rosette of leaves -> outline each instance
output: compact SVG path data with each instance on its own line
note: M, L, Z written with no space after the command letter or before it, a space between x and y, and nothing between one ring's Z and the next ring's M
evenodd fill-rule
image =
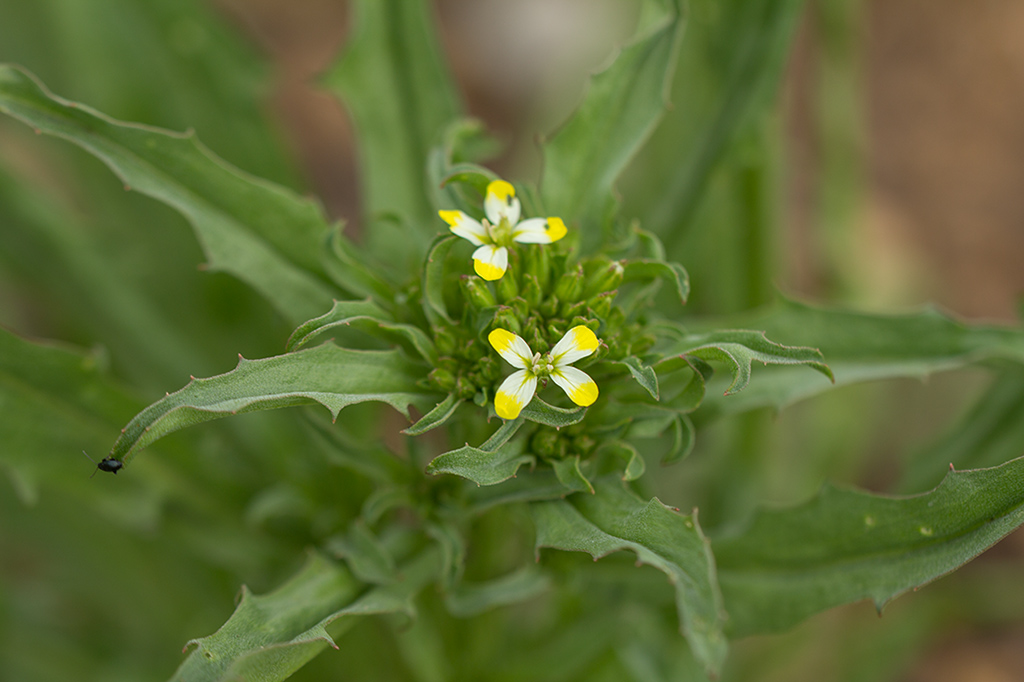
M302 405L326 406L332 420L307 410L292 444L274 450L280 485L222 495L245 498L246 528L235 528L233 507L211 486L194 492L178 475L161 475L130 494L152 500L152 529L166 499L211 522L205 542L234 537L228 564L289 562L311 547L304 569L262 596L244 590L233 615L214 634L196 639L173 680L286 679L367 616L381 616L406 665L422 679L487 675L489 679L573 679L625 670L634 680L720 673L730 636L777 631L831 606L870 597L879 605L964 563L1023 522L1021 462L952 474L933 492L904 499L829 488L802 507L758 514L745 527L709 541L694 513L668 507L650 493L660 465L677 464L693 450L697 428L725 416L785 404L850 382L926 373L977 362L1018 365L1024 360L1020 330L965 326L936 313L894 317L859 315L782 302L729 327L682 313L691 287L685 268L667 257L662 240L620 211L613 184L659 122L679 50L684 16L678 1L646 1L635 36L593 80L578 110L544 142L544 178L516 187L530 215L562 215L571 232L558 244L513 249L506 277L489 284L467 271L466 245L445 232L435 210L455 208L479 217L482 191L496 175L477 163L474 150L488 146L478 123L463 119L424 2L356 3L357 23L342 58L323 80L348 106L359 134L364 170L366 240L358 245L311 200L228 165L189 135L124 123L53 94L21 67L0 66L0 110L46 134L64 138L98 157L133 191L164 202L189 219L211 269L231 274L262 295L294 329L277 356L239 360L234 370L191 382L142 408L72 353L3 335L4 393L21 400L5 436L41 422L37 396L67 392L69 414L88 415L89 431L134 411L109 453L131 482L138 453L174 431L222 417ZM576 325L586 325L602 339L599 351L580 363L601 387L600 399L589 408L573 407L552 391L536 397L514 421L495 418L492 398L505 370L485 339L495 327L514 331L536 349L548 348ZM525 625L472 635L472 621L524 603ZM8 460L27 498L46 472L44 465ZM268 544L256 529L283 524L290 542ZM712 167L694 158L687 187L699 187ZM743 118L728 110L715 123L718 136ZM575 561L572 552L606 559L595 566ZM409 421L393 420L371 404L382 403ZM172 443L167 457L190 456ZM649 566L665 575L653 586Z

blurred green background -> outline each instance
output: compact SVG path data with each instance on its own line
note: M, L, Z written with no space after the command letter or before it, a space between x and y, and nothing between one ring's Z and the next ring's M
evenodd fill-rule
M689 269L694 293L686 315L737 313L769 302L777 293L880 311L903 310L930 300L970 319L1014 320L1024 284L1024 229L1023 43L1024 5L998 1L914 0L693 0L667 115L620 185L626 213L663 236L672 256ZM169 437L165 456L141 457L131 474L141 480L176 481L169 501L189 490L222 521L215 527L119 476L87 479L93 468L78 451L101 456L117 434L97 429L94 439L53 452L37 481L0 480L0 680L155 680L168 678L181 659L177 646L222 624L241 580L258 592L273 587L297 567L280 559L282 543L299 556L306 538L269 527L263 548L230 544L239 526L261 532L250 491L273 488L273 474L306 437L289 416L261 413ZM59 95L91 105L110 116L177 130L194 129L210 149L242 169L319 197L331 215L359 226L359 165L345 108L315 85L346 39L347 3L326 0L0 0L0 60L24 64ZM0 325L27 337L55 339L93 350L89 360L113 373L123 423L143 404L197 377L229 370L240 353L251 358L279 353L290 330L268 305L228 275L201 272L202 253L185 221L170 209L125 190L101 164L79 150L4 118L0 122ZM929 380L851 387L774 415L756 413L703 432L695 455L665 476L663 497L682 506L702 506L702 521L726 526L760 502L793 503L809 496L827 479L880 491L921 492L936 483L907 473L990 383L980 371L960 371ZM738 643L726 680L1018 680L1024 677L1024 593L1017 588L1024 538L1019 531L963 570L891 605L880 620L864 602L818 615L789 634ZM553 129L578 100L586 79L632 31L637 4L626 0L445 0L435 3L443 44L468 107L506 144L493 167L510 178L532 178L542 171L534 138ZM296 679L393 679L356 655L376 642L371 624L301 673ZM735 486L708 491L700 483L718 478L732 468ZM72 405L58 419L80 418Z

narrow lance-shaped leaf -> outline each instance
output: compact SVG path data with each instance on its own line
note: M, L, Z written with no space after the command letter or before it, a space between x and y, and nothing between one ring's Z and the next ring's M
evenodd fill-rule
M351 622L352 616L392 613L414 614L412 598L437 575L439 563L436 550L430 548L401 567L402 579L390 585L373 589L360 595L366 587L341 566L314 555L300 573L273 592L260 596L253 595L244 588L241 601L229 620L214 635L190 641L196 648L176 672L171 682L227 682L231 680L259 680L263 682L277 682L288 678L328 646L335 646L331 635L338 636Z
M338 62L325 76L326 85L341 97L351 113L358 133L366 210L371 215L393 211L417 227L411 234L397 234L393 229L379 229L369 236L374 252L392 254L392 261L401 261L406 254L421 255L439 223L434 221L428 196L426 164L431 146L438 142L445 126L457 115L460 108L454 87L437 42L430 4L422 0L361 0L353 3L354 25L344 53Z
M679 514L655 499L645 502L637 498L617 481L595 480L596 495L577 494L564 501L533 503L531 508L537 529L536 548L549 547L572 551L585 551L596 559L616 551L626 550L635 552L639 561L663 571L674 585L682 630L694 654L712 674L720 671L726 652L726 641L722 633L723 614L712 554L694 516Z
M679 2L644 3L648 13L637 39L622 49L610 67L594 76L582 104L569 120L544 144L544 168L541 192L546 211L551 215L560 215L572 220L580 220L585 246L594 246L600 236L600 219L609 200L614 182L650 134L665 109L670 81L683 24Z
M823 361L823 355L817 348L786 346L768 340L763 332L740 330L725 330L687 337L666 351L667 355L676 354L697 358L707 361L718 361L728 363L734 379L726 391L726 395L737 393L746 388L750 381L752 361L765 363L786 365L801 364L807 365L834 381L833 373Z
M703 420L766 406L781 408L832 388L867 381L900 377L923 378L934 372L945 371L988 360L1001 359L1024 365L1024 333L1019 329L962 323L933 309L903 315L882 315L821 308L783 299L778 305L754 315L729 321L764 330L774 338L820 349L835 377L834 386L800 369L783 367L764 371L744 392L727 398L710 395L698 414Z
M137 415L126 427L111 452L111 456L127 463L137 451L172 431L213 419L239 413L318 403L328 408L335 417L345 406L368 401L383 401L407 415L407 405L429 398L416 385L422 373L398 351L357 351L326 345L260 360L240 359L237 367L230 372L206 379L195 379L182 389L154 403Z
M1024 457L994 468L949 473L940 486L928 494L899 498L826 486L816 498L796 508L760 512L745 531L713 543L731 634L737 636L786 630L812 614L842 604L870 598L880 610L889 600L962 566L1024 522Z
M320 263L322 238L328 228L319 206L285 189L247 175L220 160L198 142L193 134L179 134L148 127L117 122L87 107L53 96L37 79L18 67L0 64L0 110L45 133L68 139L99 158L123 180L126 187L157 199L180 211L192 224L213 269L227 271L254 287L288 319L297 324L329 308L334 289L323 279Z

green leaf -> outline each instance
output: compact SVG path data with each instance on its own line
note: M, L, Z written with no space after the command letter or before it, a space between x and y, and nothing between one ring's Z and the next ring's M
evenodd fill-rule
M479 448L468 445L445 453L437 457L429 463L426 470L431 474L450 473L470 480L482 486L494 485L514 476L521 465L534 463L535 459L533 455L525 454L527 441L523 438L510 440L525 420L521 417L515 420L507 421Z
M679 2L673 1L644 5L649 11L637 37L623 49L608 68L592 77L589 88L580 107L544 145L544 168L541 192L546 212L580 224L584 244L588 249L599 243L601 222L617 178L648 137L663 114L683 24Z
M328 540L327 549L339 558L344 559L355 577L359 580L366 583L387 585L395 582L398 576L394 558L384 545L363 522L357 521L351 525L347 533Z
M494 608L527 601L536 597L551 589L551 579L535 566L527 565L522 568L499 578L481 583L469 584L463 583L446 597L445 604L449 612L456 617L466 618L478 615Z
M682 47L674 89L685 96L675 98L673 109L645 149L644 171L631 178L631 192L624 192L638 208L644 224L671 239L669 246L674 253L679 239L688 233L712 177L729 151L737 147L737 140L773 113L778 101L778 85L790 57L794 32L804 14L804 0L695 0L688 4L690 25Z
M587 492L594 495L594 489L592 484L583 473L580 466L580 455L576 455L551 461L552 467L559 481L568 489L577 492Z
M719 396L709 396L699 414L706 419L768 406L778 409L835 387L868 381L901 377L924 378L933 373L995 359L1024 364L1024 334L1021 330L987 325L968 325L932 309L901 315L879 315L816 307L783 299L778 305L750 316L729 321L764 330L773 337L820 349L835 377L835 384L830 384L803 371L786 368L773 368L760 374L758 379L743 393L723 399Z
M611 364L623 366L629 370L633 377L655 400L659 400L659 392L657 375L654 369L649 366L644 364L640 359L634 356L630 356L620 361L611 361Z
M1019 456L1024 450L1024 377L1024 373L1017 371L1001 376L956 423L933 444L914 455L904 472L900 487L901 492L917 492L937 485L949 465L955 465L957 469L979 468L999 465Z
M581 422L588 412L586 407L562 408L551 405L537 396L532 399L523 409L520 416L528 421L559 428L575 424Z
M720 671L726 652L726 641L722 633L723 615L712 555L694 516L682 515L654 499L646 503L636 497L619 483L601 479L596 482L596 495L573 495L567 501L540 502L531 505L537 532L536 546L587 552L597 559L619 550L633 551L640 562L648 564L666 573L676 590L676 603L680 618L682 631L695 655L712 675Z
M428 550L401 567L403 579L391 585L376 588L359 596L364 586L352 578L348 571L316 555L312 556L303 570L282 586L266 595L256 596L243 587L242 599L231 618L213 635L190 641L196 648L176 672L171 682L216 682L242 679L275 682L286 679L330 645L335 646L328 627L337 635L343 627L351 625L350 616L401 612L411 615L414 611L411 598L437 576L437 551ZM343 617L347 622L337 623Z
M453 415L463 400L458 398L455 394L449 394L442 402L438 403L426 414L411 426L402 431L402 433L411 436L418 436L442 425Z
M795 508L760 512L744 532L713 542L731 633L736 636L785 630L812 614L848 602L871 598L879 610L890 600L958 568L1024 523L1024 457L994 468L949 473L940 486L930 493L909 497L891 497L826 486L817 497Z
M430 247L424 267L423 282L423 302L425 314L432 325L436 326L445 323L452 323L444 298L445 272L445 260L458 237L448 234L438 237Z
M296 324L326 309L335 292L323 279L320 262L321 240L328 228L319 206L286 190L247 175L221 161L195 139L194 133L180 134L118 122L86 107L54 96L30 74L16 66L0 65L0 110L45 133L66 139L98 157L131 189L164 202L182 213L192 224L208 258L210 268L228 272L254 287L288 319Z
M733 381L724 394L731 395L746 388L750 380L752 362L756 360L765 364L806 364L834 381L834 376L828 365L821 361L824 355L816 348L785 346L769 341L763 332L740 330L724 330L706 334L689 336L671 349L668 353L690 356L709 361L720 361L731 365Z
M690 289L688 273L682 265L674 262L667 262L655 260L640 259L627 261L624 266L623 277L623 282L663 280L673 285L681 303L685 304L688 298Z
M599 449L599 453L609 455L621 461L623 465L621 477L623 481L631 481L640 478L646 470L646 463L634 446L622 441L606 441Z
M327 87L341 97L354 119L360 150L363 194L367 214L374 215L388 212L397 214L418 227L409 234L381 228L368 236L376 253L395 254L394 261L403 262L405 254L421 257L427 244L440 226L428 197L427 157L449 122L456 117L461 106L438 44L430 4L422 0L361 0L353 4L353 26L342 57L323 78Z
M205 379L194 379L182 389L154 403L137 415L126 427L111 452L112 457L128 463L136 452L164 435L184 427L234 414L299 405L319 403L327 407L335 419L342 408L361 402L376 401L385 402L406 415L409 404L423 400L426 396L416 387L421 374L397 351L356 351L326 345L260 360L247 360L240 357L237 367L228 373Z
M285 350L289 352L301 349L317 338L322 333L340 327L349 325L355 320L367 318L377 320L391 320L391 316L372 300L368 298L361 301L335 301L330 311L320 316L307 321L296 328L286 343Z
M340 287L356 296L373 296L380 302L392 302L395 295L393 287L377 273L386 271L378 262L370 260L367 255L349 241L342 232L340 225L330 231L327 238L327 249L323 264L328 277Z
M31 343L0 328L0 443L0 467L11 479L18 497L26 504L38 502L41 487L45 486L91 498L120 521L132 526L152 529L156 527L163 495L148 481L117 481L124 484L107 486L99 480L88 481L96 466L81 455L84 448L97 460L109 441L109 434L142 407L142 403L102 373L98 356L60 345Z

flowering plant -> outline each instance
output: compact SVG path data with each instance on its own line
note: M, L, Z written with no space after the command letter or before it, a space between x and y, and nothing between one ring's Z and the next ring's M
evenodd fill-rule
M437 46L426 2L363 2L343 57L322 81L349 106L364 155L365 236L358 242L314 201L227 164L188 134L121 122L55 95L21 66L0 66L0 112L88 150L114 171L125 190L155 198L187 217L213 271L229 274L252 290L219 279L209 288L185 277L174 289L175 325L131 288L41 206L24 211L25 233L51 235L71 286L53 299L86 312L79 339L104 338L111 358L0 332L3 462L23 500L55 504L40 540L75 547L81 506L97 513L88 541L113 543L84 583L96 614L84 628L98 645L76 648L95 680L156 670L178 680L280 680L351 664L367 679L699 679L721 675L731 641L788 629L815 613L864 598L882 604L964 564L1022 522L1024 463L960 454L972 471L951 471L933 491L902 498L827 486L804 504L765 512L753 506L767 495L766 431L757 416L844 384L922 374L983 361L1001 371L1024 363L1024 334L1018 329L963 325L935 312L896 316L859 314L773 299L763 279L743 289L743 303L714 310L713 299L766 269L756 235L734 232L735 253L688 242L715 168L729 168L751 204L748 168L725 167L731 135L752 134L731 111L708 123L707 146L693 152L656 200L644 195L659 161L638 155L655 127L671 132L680 119L661 121L684 26L678 0L647 0L633 38L595 79L576 112L544 142L542 178L510 182L479 163L481 124L464 118ZM163 259L195 255L158 235L138 279L163 277ZM632 187L651 209L624 204L614 185L634 158L647 180ZM95 486L68 462L83 448L108 450ZM1011 372L992 409L1009 411L1022 388ZM704 277L705 299L689 314L690 276L681 261ZM190 641L183 661L166 644L185 630L213 633ZM947 464L923 456L918 480L934 483ZM53 623L40 608L41 631L25 625L26 641L45 642ZM225 371L224 338L231 351L260 355ZM788 35L780 29L756 49L784 49ZM52 487L76 504L69 510L46 497ZM166 393L198 366L207 375ZM262 594L244 588L232 615L230 597L243 580ZM329 647L345 649L344 665L331 656L314 657ZM738 80L728 103L754 88ZM279 172L281 159L270 156L266 174Z

